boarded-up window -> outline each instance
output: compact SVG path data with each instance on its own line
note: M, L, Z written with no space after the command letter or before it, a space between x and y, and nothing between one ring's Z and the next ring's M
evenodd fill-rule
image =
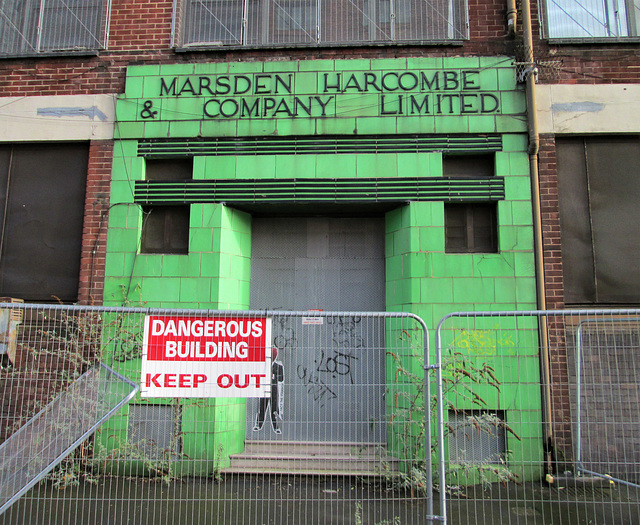
M0 223L2 228L0 236L0 295L9 296L31 301L50 301L56 299L73 302L77 301L88 156L88 144L40 144L36 145L0 145Z
M640 138L636 136L621 137L592 137L557 139L557 160L565 302L569 304L636 304L640 302L640 155Z
M184 254L188 253L189 217L190 205L153 205L143 207L143 220L141 244L141 253L153 253ZM149 160L146 164L146 179L156 181L179 182L192 178L192 160Z

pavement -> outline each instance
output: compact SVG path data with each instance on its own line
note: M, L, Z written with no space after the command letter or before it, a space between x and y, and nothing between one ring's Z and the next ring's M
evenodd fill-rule
M198 525L221 524L274 525L350 524L357 525L403 525L443 523L439 520L428 521L426 500L423 495L404 490L394 490L378 481L345 477L304 477L289 475L243 475L233 474L220 479L194 478L167 483L141 478L103 477L80 480L78 484L58 488L50 481L40 483L0 516L0 524L103 525ZM523 524L574 525L583 524L640 525L640 490L599 480L592 483L577 483L573 480L557 480L551 485L539 482L466 488L450 496L447 506L447 524ZM435 494L434 515L439 515L438 494Z

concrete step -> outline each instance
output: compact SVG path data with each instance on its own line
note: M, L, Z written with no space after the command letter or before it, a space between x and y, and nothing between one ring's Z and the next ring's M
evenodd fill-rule
M247 440L245 443L245 453L256 454L261 454L265 453L270 455L291 454L298 454L313 455L320 454L334 456L375 456L386 455L386 445L379 443L310 442L298 441L261 440Z
M398 472L398 460L387 455L385 446L377 443L332 443L276 441L256 441L246 441L244 452L231 456L231 465L221 471L225 473L256 473L314 475L341 475L382 476L393 475Z

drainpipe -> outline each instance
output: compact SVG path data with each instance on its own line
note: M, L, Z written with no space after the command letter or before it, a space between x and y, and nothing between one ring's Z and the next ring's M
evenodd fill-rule
M539 148L539 139L537 110L535 92L537 70L534 63L530 0L522 0L524 59L525 70L523 74L526 82L526 89L529 141L528 151L530 168L533 209L534 245L536 265L538 310L546 310L545 279L543 248L538 158ZM540 318L541 357L542 380L543 386L543 408L547 472L552 473L551 455L553 440L550 377L549 343L548 336L548 321L545 315Z
M507 0L507 21L508 37L514 37L516 32L517 19L517 15L516 0Z

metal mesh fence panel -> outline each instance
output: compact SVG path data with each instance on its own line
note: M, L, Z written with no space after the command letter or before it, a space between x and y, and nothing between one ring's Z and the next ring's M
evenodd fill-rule
M15 334L4 347L0 384L3 392L2 440L20 438L20 428L99 361L141 386L141 393L104 424L72 454L0 516L0 523L400 523L635 523L640 512L638 479L640 420L637 359L640 310L567 310L563 312L496 312L453 314L443 319L435 335L439 365L427 362L425 325L415 316L385 313L153 310L7 304ZM438 407L428 388L436 379L445 401ZM442 423L431 434L429 413L442 413ZM444 445L446 461L430 464L439 451L437 443ZM425 368L438 372L425 384ZM242 345L254 335L260 343Z
M640 365L637 358L640 347L640 318L615 317L604 322L599 318L582 320L578 325L571 342L575 347L575 389L572 393L576 403L575 460L577 473L613 478L617 483L629 483L640 489L640 403Z
M640 377L637 360L640 343L640 327L637 310L567 310L560 312L503 312L457 313L442 319L437 331L437 350L442 359L441 384L444 394L444 421L440 431L447 453L440 474L446 478L447 494L446 516L450 523L636 523L640 514L640 494L638 482L640 419Z
M46 406L0 445L0 513L10 505L22 494L41 479L54 468L103 422L135 394L137 386L103 365L98 365L91 368L70 384Z
M0 516L0 523L250 523L423 523L431 513L430 435L424 376L426 333L420 318L406 314L323 312L238 312L18 305L4 305L22 312L15 343L3 357L0 385L3 391L2 438L20 440L20 427L98 361L140 385L140 393L106 422L73 453ZM80 395L80 421L91 412L83 409L86 396Z

